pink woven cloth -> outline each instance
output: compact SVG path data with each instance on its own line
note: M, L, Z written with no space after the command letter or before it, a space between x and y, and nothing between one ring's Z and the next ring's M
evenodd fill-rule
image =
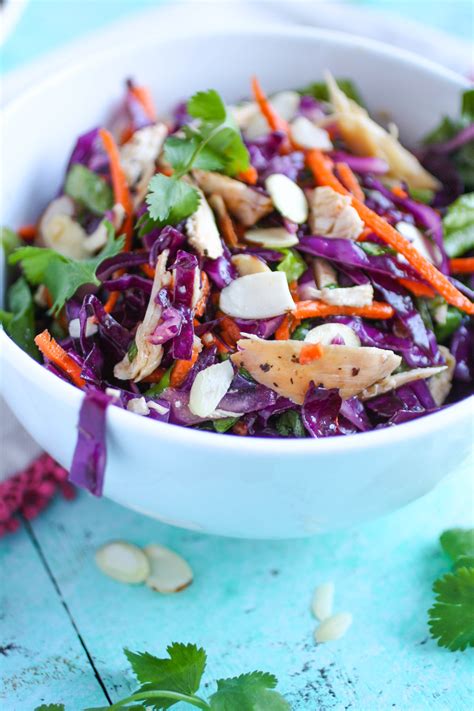
M75 488L67 481L69 473L47 454L43 454L33 461L28 467L0 483L0 537L8 533L12 533L20 527L22 518L28 520L35 518L48 504L56 494L61 494L65 499L72 500L75 496Z

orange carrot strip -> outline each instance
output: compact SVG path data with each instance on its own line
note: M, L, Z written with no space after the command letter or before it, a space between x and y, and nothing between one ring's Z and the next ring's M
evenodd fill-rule
M474 257L469 257L467 258L457 258L449 260L450 270L455 273L474 273Z
M144 86L140 86L130 83L128 91L141 105L147 117L153 122L157 122L157 114L151 94L148 88Z
M180 387L198 358L198 353L197 349L193 349L192 356L190 360L176 360L170 375L170 385L173 387Z
M411 280L412 279L398 278L399 283L416 296L430 298L434 298L435 292L429 285Z
M140 267L144 274L151 279L154 279L155 275L155 269L148 264L142 264L141 267Z
M201 289L201 294L200 298L197 303L195 309L195 314L199 317L203 315L206 308L207 301L211 290L209 279L203 270L201 273L201 280L202 284Z
M371 210L356 198L352 196L352 205L366 225L371 228L374 233L387 244L404 256L407 260L430 285L450 304L469 314L474 314L474 304L452 285L448 278L422 256L414 246L381 217ZM306 153L307 162L317 182L331 187L340 194L351 195L344 187L332 172L332 164L322 152L316 149L312 149Z
M227 344L233 347L236 343L241 337L241 333L239 328L235 322L230 316L225 316L221 319L220 326L221 333L223 337Z
M251 165L244 171L240 172L237 176L237 178L250 185L254 185L257 183L258 175L257 170Z
M283 320L280 325L275 332L275 340L288 340L290 337L290 320L291 318L289 314L286 314Z
M359 242L363 242L368 240L369 236L373 233L372 229L365 227L362 233L358 236L356 241Z
M141 382L152 383L156 383L160 381L166 371L163 367L158 367L149 375L144 378L143 378Z
M38 348L44 356L68 375L75 385L81 388L85 387L85 382L81 375L81 368L56 341L51 335L47 329L36 336L34 340Z
M289 131L289 126L287 122L281 118L273 108L267 98L256 76L252 77L252 92L261 112L267 121L269 126L272 131L283 131L288 137Z
M24 240L30 241L35 238L37 233L37 229L35 224L27 224L22 226L18 230L18 235Z
M217 349L220 354L228 353L232 351L232 349L222 340L218 337L214 335L214 341Z
M303 345L300 352L299 359L299 363L303 365L308 364L322 357L324 353L324 349L322 345L318 343L313 344L309 343Z
M353 196L362 202L365 202L365 196L355 175L349 165L339 161L336 165L341 181Z
M397 197L403 199L407 198L408 196L407 192L404 190L399 186L393 186L391 192Z
M387 319L393 317L394 313L394 309L387 303L374 301L369 305L361 307L338 306L327 304L321 301L315 300L301 301L296 303L296 308L292 313L294 317L298 319L322 317L322 318L336 315L359 316L371 319Z

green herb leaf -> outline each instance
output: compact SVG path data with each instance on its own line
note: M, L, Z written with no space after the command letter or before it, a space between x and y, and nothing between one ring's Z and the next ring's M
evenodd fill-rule
M194 137L188 139L175 136L170 136L166 141L164 145L164 157L166 161L170 163L175 170L180 171L186 169L191 162L195 152L197 150L199 143L198 139Z
M107 182L100 176L81 164L74 164L69 170L65 180L64 192L78 203L92 212L97 215L103 215L103 213L113 207L113 193L111 188Z
M376 243L368 241L358 243L358 246L367 254L371 256L377 256L387 254L396 254L395 250L394 250L389 247L385 247Z
M246 147L242 140L240 133L231 126L226 126L217 131L209 140L205 147L198 156L195 165L200 168L205 170L218 169L231 176L246 170L249 166L249 155ZM221 162L219 169L217 166L219 159ZM213 160L214 162L214 167L209 167Z
M227 432L239 419L239 417L227 417L213 421L213 426L216 432L223 433Z
M435 194L433 190L426 188L410 188L410 195L414 200L424 204L431 204Z
M34 341L35 331L34 306L32 296L28 285L25 278L21 277L8 289L7 298L7 302L9 311L0 310L0 321L11 338L26 352L35 359L39 361L39 353Z
M135 340L133 340L127 352L128 359L131 364L137 355L138 351L138 347Z
M451 559L454 563L461 557L474 557L474 529L469 529L455 528L444 531L440 537L440 542L444 551Z
M66 301L74 295L79 287L90 284L97 286L101 283L96 276L96 270L104 260L116 255L122 250L124 242L124 236L114 240L114 231L111 223L106 223L108 232L107 243L101 252L94 258L80 261L66 257L51 249L32 247L25 247L15 250L8 259L11 264L20 264L27 280L34 285L44 284L48 289L53 299L51 313L58 313L64 305Z
M435 582L432 589L436 594L436 603L429 611L429 625L432 636L438 640L438 645L448 648L452 651L463 650L470 646L474 646L474 568L460 568L453 573L449 573Z
M17 234L12 230L6 227L0 227L0 244L3 248L6 259L10 254L14 250L21 245L21 240Z
M461 324L465 315L456 308L452 306L447 306L446 315L444 323L434 323L434 331L438 342L444 342L454 333Z
M174 366L170 366L166 371L158 382L151 386L147 392L145 393L147 397L152 398L157 396L161 394L170 384L171 373Z
M152 220L158 225L175 224L188 217L197 210L199 203L199 196L197 192L191 185L176 177L169 177L161 174L157 174L151 179L146 200L148 207L148 213Z
M210 89L211 90L198 92L187 102L187 110L189 115L204 122L212 122L221 123L225 121L227 116L227 111L225 105L217 91Z
M469 89L464 92L462 97L461 114L463 118L468 123L474 123L474 89Z
M206 654L204 650L192 644L185 645L178 643L174 643L167 648L169 658L160 659L148 653L135 653L125 649L125 653L139 682L144 685L139 691L165 690L178 692L184 694L193 694L198 690L206 664ZM177 701L171 700L154 701L154 709L167 709Z
M56 704L52 703L54 704L43 704L35 708L35 711L65 711L65 707L64 704Z
M311 320L303 320L299 326L294 330L291 336L292 340L296 340L303 341L307 334L314 326L314 322Z
M306 437L306 431L299 413L295 410L287 410L278 416L275 426L279 434L284 437L294 437L299 438Z
M444 238L444 243L446 251L449 257L457 257L474 248L474 192L461 196L450 205L443 220Z
M210 706L212 711L290 711L290 706L281 695L273 690L277 682L276 678L271 674L256 671L251 673L228 679L221 679L217 681L218 690L210 697Z
M329 101L329 93L327 85L325 82L317 82L309 85L302 89L298 90L300 94L312 96L319 101ZM355 84L349 79L339 78L335 80L339 87L348 97L356 102L361 106L365 106L362 98Z
M277 265L277 270L285 273L288 282L290 283L298 279L307 269L307 264L298 252L293 249L282 249L281 252L285 255L282 261Z

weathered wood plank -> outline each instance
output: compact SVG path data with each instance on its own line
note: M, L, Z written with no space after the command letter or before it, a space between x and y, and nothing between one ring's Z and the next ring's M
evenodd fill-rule
M431 582L448 567L437 546L437 536L447 526L472 524L472 484L468 473L446 482L430 495L387 518L356 529L300 541L258 542L213 538L168 527L110 503L83 495L72 505L57 502L33 527L88 648L113 700L134 688L121 647L162 653L172 640L202 643L209 653L207 681L257 668L274 671L295 711L355 709L362 711L398 709L446 711L472 709L471 682L472 667L469 656L440 649L427 637L426 612L432 602ZM186 557L195 571L195 581L189 589L174 596L160 596L144 587L125 586L104 577L95 567L92 554L97 546L116 537L142 544L159 541L174 548ZM336 609L352 611L355 624L342 641L316 647L312 641L313 621L307 608L315 585L328 579L336 582Z
M0 563L2 581L0 587L0 665L1 671L0 708L10 711L32 711L36 705L47 702L81 700L75 707L104 704L105 698L67 613L33 543L25 529L0 541Z

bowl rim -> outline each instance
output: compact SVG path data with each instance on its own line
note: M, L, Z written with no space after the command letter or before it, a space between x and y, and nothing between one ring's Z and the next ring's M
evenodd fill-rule
M470 396L437 412L396 426L338 437L321 438L315 443L313 439L249 437L223 436L219 433L159 422L113 406L107 409L107 426L114 430L125 428L137 435L166 437L169 446L185 441L190 445L208 448L219 448L229 451L243 450L255 455L273 453L279 456L315 455L319 452L328 453L393 445L402 440L413 440L429 431L436 432L458 421L472 416L474 396ZM262 29L236 27L224 30L218 28L199 32L180 31L161 37L148 36L141 41L133 41L100 50L53 73L37 84L28 88L2 108L2 123L32 97L77 72L119 54L169 42L200 38L248 36L285 39L289 37L299 39L321 40L344 47L349 46L359 48L363 51L388 57L406 65L415 65L436 76L456 84L460 90L470 86L469 81L457 73L410 51L386 44L379 41L345 32L301 26L286 27L278 23ZM26 353L0 327L0 342L3 359L15 359L17 367L30 372L32 380L42 379L46 386L69 406L79 409L82 399L82 392L74 386L51 373Z

